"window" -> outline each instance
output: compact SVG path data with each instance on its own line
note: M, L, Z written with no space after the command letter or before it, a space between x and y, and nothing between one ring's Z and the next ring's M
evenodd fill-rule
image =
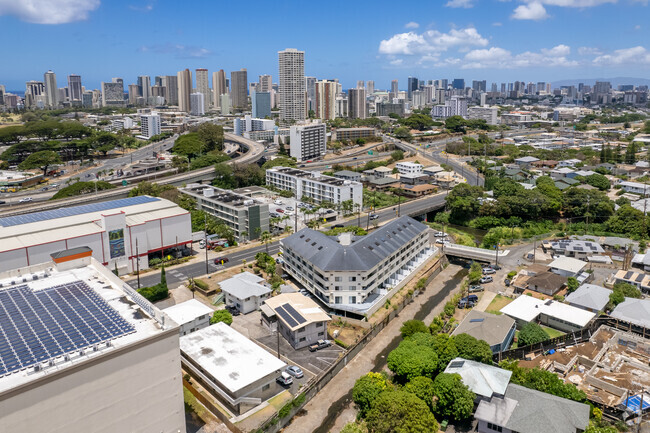
M338 276L336 277L335 278L335 282L340 282L342 281L342 277Z
M495 424L489 423L488 421L487 426L487 428L494 431L498 432L502 432L502 427Z
M299 328L297 331L298 333L302 333L305 332L305 327L301 327L303 328Z
M299 342L303 342L306 341L306 337L301 337L299 340Z
M334 303L339 304L343 303L342 302L342 297L340 296L336 296L334 301Z
M270 388L270 384L267 384L262 387L262 391L265 391L269 389Z
M356 280L356 276L353 276L349 277L349 282L355 282Z
M317 327L321 327L323 326L323 322L317 322L315 326Z
M334 290L335 289L337 291L342 290L342 286L335 286Z
M356 290L356 286L352 285L353 286L349 286L349 290L351 291L355 291Z
M319 333L318 334L319 337L324 336L324 332L321 332Z
M350 296L349 299L349 303L352 304L356 304L356 296Z

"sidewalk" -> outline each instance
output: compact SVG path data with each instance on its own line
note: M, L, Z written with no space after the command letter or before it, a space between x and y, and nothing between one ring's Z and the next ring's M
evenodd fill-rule
M475 309L479 311L485 311L497 294L497 293L490 291L484 291L482 297L474 308Z
M391 322L309 402L304 407L305 415L295 417L290 425L284 428L284 433L295 433L312 432L318 429L326 420L331 403L337 402L351 390L359 377L376 367L377 358L381 353L394 339L400 335L400 328L405 321L412 319L425 303L442 289L445 283L453 277L462 267L449 264L434 280L427 288L425 292L416 298ZM342 413L335 413L337 419L343 417L342 421L331 424L337 427L350 417L350 410L342 407ZM444 308L444 300L434 307L426 320L432 320L433 315L438 314Z

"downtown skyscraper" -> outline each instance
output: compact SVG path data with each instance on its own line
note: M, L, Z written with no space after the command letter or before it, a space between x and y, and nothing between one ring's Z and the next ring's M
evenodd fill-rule
M44 74L44 80L46 96L46 100L48 107L52 108L56 108L58 105L58 90L57 86L56 75L53 71L50 70Z
M208 111L210 105L211 95L209 84L209 80L208 69L203 68L199 68L195 70L196 76L196 91L204 95L203 101L204 105L203 110L204 112Z
M304 70L304 51L298 51L297 49L289 48L279 52L279 83L280 105L280 119L283 121L297 121L306 119L306 88Z
M72 102L77 102L80 104L82 100L82 89L81 76L73 74L68 76L68 90L69 100Z
M247 70L244 68L239 71L231 71L231 90L232 106L235 108L239 108L243 109L247 108L248 104L248 95Z
M213 78L212 76L213 83L213 87L212 91L213 97L213 106L221 108L221 95L229 93L226 82L226 75L224 70L220 69L219 71L213 73Z
M191 101L190 96L192 92L192 75L190 69L185 69L184 71L180 71L177 73L178 87L178 103L180 111L186 112L190 112L191 108Z

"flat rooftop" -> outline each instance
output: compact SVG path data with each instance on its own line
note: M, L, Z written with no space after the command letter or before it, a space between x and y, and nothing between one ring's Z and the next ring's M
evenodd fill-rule
M246 208L252 205L256 205L262 204L262 202L249 196L232 191L214 187L210 185L198 184L190 184L183 188L178 189L183 193L211 201L223 204L230 207Z
M160 322L163 314L147 301L137 295L129 286L92 258L88 258L91 264L59 272L52 262L0 274L0 392L37 380L44 376L64 370L151 337L164 331ZM167 317L165 329L169 329L178 325Z
M190 358L222 385L233 393L276 371L283 369L286 364L223 322L215 324L180 338L181 351Z
M190 300L174 305L163 310L173 321L180 325L182 325L193 321L199 317L208 314L212 315L214 310L196 299L190 299Z
M267 170L267 171L276 172L300 178L309 178L310 180L331 185L337 186L341 186L345 184L351 184L357 182L350 181L329 176L321 174L317 172L302 170L294 168L277 166Z
M542 300L526 295L520 295L519 297L501 309L500 311L508 316L528 322L535 320L540 314L544 314L578 326L584 327L595 317L594 313L556 301L550 300Z

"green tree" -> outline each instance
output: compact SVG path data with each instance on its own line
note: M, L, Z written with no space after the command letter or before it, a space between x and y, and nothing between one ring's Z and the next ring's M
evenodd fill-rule
M195 157L203 153L206 149L206 145L199 137L197 133L190 133L188 134L182 135L176 140L172 149L173 153L185 156L190 161Z
M399 127L394 130L394 131L393 135L397 138L405 141L410 142L412 138L412 136L408 127Z
M528 322L520 331L518 337L518 346L526 346L539 343L549 339L549 335L545 332L541 326L533 322Z
M392 152L391 153L391 159L394 161L399 161L403 159L404 159L404 152L401 150L396 150Z
M580 285L579 281L574 277L569 277L567 280L567 289L569 293L571 293L575 291Z
M235 187L235 180L233 174L233 169L231 165L224 163L219 163L215 165L215 178L212 183L216 186L223 188L230 189Z
M431 377L438 368L438 358L436 353L432 347L421 345L412 339L405 339L400 343L398 347L390 352L387 358L387 363L388 367L395 375L397 381L403 383L419 376L426 376ZM421 335L416 333L414 336Z
M379 395L388 388L388 383L385 377L379 373L370 372L362 376L356 381L352 391L352 398L354 402L359 410L359 416L363 418L372 407L373 404Z
M161 267L161 279L160 284L166 287L167 287L166 273L164 265L164 263Z
M601 174L596 173L588 176L584 178L585 182L586 183L597 188L602 191L606 191L610 189L610 183L607 177Z
M422 321L413 319L405 322L400 329L401 334L403 339L411 336L416 333L429 333L427 326Z
M211 122L204 122L199 126L197 130L197 134L198 138L204 142L207 150L223 150L224 138L224 134L223 127L215 124Z
M405 391L397 390L381 392L372 408L368 413L366 419L369 430L374 433L428 433L438 431L439 426L436 420L426 404L420 399L413 394Z
M75 197L80 195L92 193L96 191L102 191L116 188L116 186L104 181L94 181L92 182L76 182L70 185L60 189L52 196L51 200L70 197Z
M477 262L472 262L469 273L468 274L468 279L470 284L474 284L478 282L482 275L482 269L481 265Z
M607 230L615 233L628 234L632 234L636 236L643 237L647 236L647 232L644 231L644 220L645 218L642 211L632 207L631 205L623 205L604 223Z
M260 237L260 241L265 245L266 252L268 255L268 245L272 240L272 236L270 232L266 231L265 231L261 233Z
M47 174L47 170L50 166L61 163L61 159L58 153L53 151L45 150L33 153L26 158L23 162L18 165L21 170L27 170L37 168L43 171L43 175L46 176Z
M367 426L366 428L365 423L353 422L351 422L346 424L343 428L340 433L368 433ZM314 110L310 110L311 113Z
M492 361L492 351L489 345L485 341L477 339L467 334L462 333L453 337L455 345L458 351L458 356L462 357L462 358L490 364Z
M420 376L413 379L406 384L404 388L405 391L412 393L423 401L431 408L433 408L433 400L435 393L434 383L433 380L427 377Z
M444 418L451 418L455 420L462 420L467 418L472 415L475 395L467 386L463 384L461 377L457 374L440 373L435 379L433 383L433 388L436 399L435 403L434 412L438 415Z
M230 326L232 324L233 320L232 316L230 312L226 310L218 310L216 311L215 311L210 319L210 323L211 325L215 324L219 322L223 322L228 325Z
M523 386L560 397L580 402L587 402L586 394L571 383L564 383L555 373L537 368L530 369L518 366L518 361L509 361L505 360L498 364L500 368L512 371L511 382Z
M460 116L451 116L445 120L445 128L453 133L465 133L466 121Z

